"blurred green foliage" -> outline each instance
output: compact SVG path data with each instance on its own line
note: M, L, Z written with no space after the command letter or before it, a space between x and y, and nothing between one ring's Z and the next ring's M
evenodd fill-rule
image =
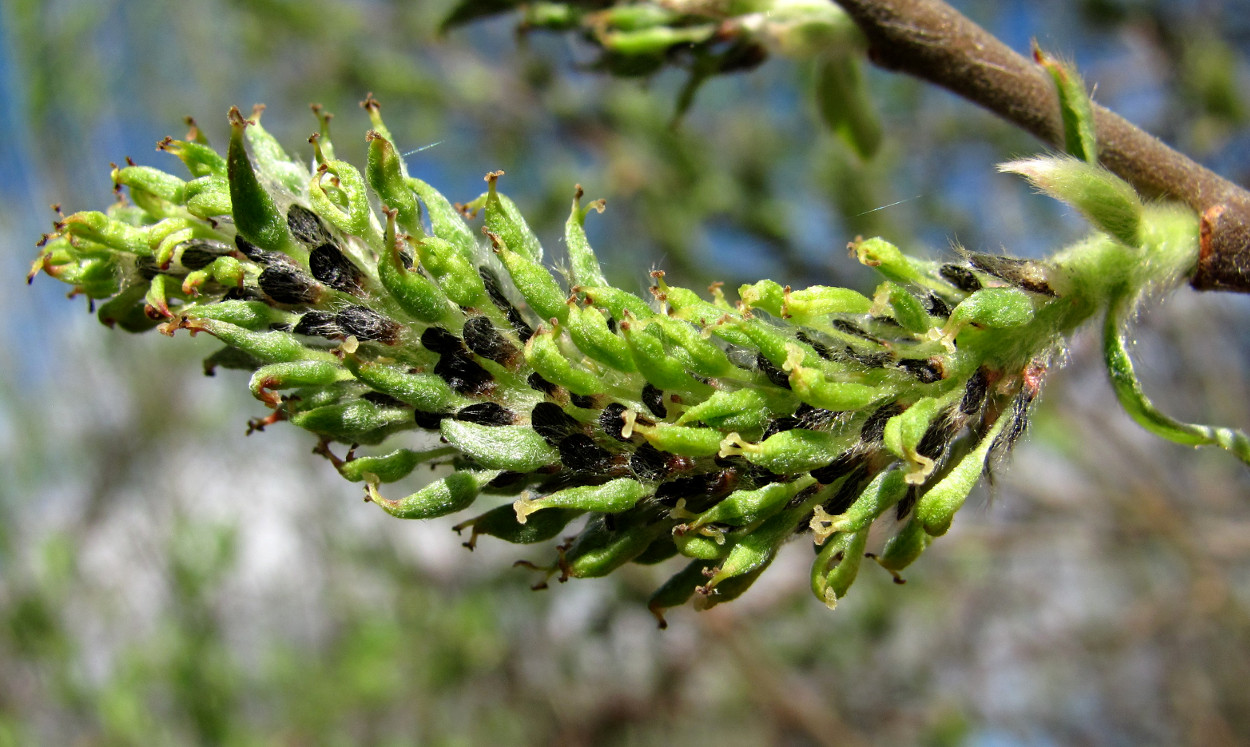
M669 632L658 633L642 602L663 573L637 567L615 584L569 585L531 594L523 571L496 573L517 551L483 542L469 555L442 524L414 528L360 505L299 438L278 429L243 440L242 424L254 403L200 378L195 345L103 334L50 283L0 296L5 347L20 351L0 385L0 744L560 744L1239 743L1250 730L1250 508L1250 478L1224 454L1193 453L1154 440L1120 416L1085 348L1050 384L1031 439L1000 476L997 502L979 519L969 511L904 588L866 577L834 615L808 600L805 553L779 559L774 583L712 613L675 615ZM108 187L107 161L158 162L151 146L190 113L220 145L228 105L267 102L266 126L295 149L316 126L301 110L314 100L337 112L336 133L364 131L354 103L373 90L398 141L409 148L441 143L408 159L413 171L455 198L470 199L495 167L542 236L558 236L575 181L610 207L587 224L611 280L628 288L656 263L682 284L759 279L853 285L843 247L857 233L941 251L949 240L1025 254L1062 244L1077 229L1048 203L993 182L992 163L1037 149L1022 135L938 91L869 71L886 136L881 153L865 162L819 126L805 65L782 60L704 85L679 128L670 126L684 77L665 71L643 80L612 80L585 70L593 56L574 39L539 33L518 37L507 17L437 34L452 2L120 2L11 0L1 6L7 139L4 232L5 278L23 275L50 201L75 209L98 204ZM1072 53L1104 102L1244 184L1248 179L1246 15L1240 4L1105 0L1038 5L978 1L961 7L1020 50L1035 33L1048 48ZM1192 419L1250 423L1248 308L1238 299L1181 298L1141 332L1151 391L1172 392L1161 404ZM338 137L342 157L362 163L365 143Z

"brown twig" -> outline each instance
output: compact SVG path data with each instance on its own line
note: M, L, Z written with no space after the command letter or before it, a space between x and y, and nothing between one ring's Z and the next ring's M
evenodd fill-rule
M1058 148L1063 146L1063 131L1057 94L1047 73L1032 61L1017 53L941 0L836 0L859 26L869 42L869 57L876 65L935 83L980 105ZM1250 292L1250 192L1208 170L1112 112L1095 104L1094 110L1101 163L1148 195L1169 195L1187 203L1203 217L1202 253L1191 284L1195 289Z

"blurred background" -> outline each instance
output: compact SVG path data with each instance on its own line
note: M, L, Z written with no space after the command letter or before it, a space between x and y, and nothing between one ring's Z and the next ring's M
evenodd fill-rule
M513 560L549 561L551 549L482 541L471 554L446 520L410 524L386 517L312 451L313 437L282 426L244 437L247 418L265 413L235 371L204 377L205 341L108 331L54 280L23 281L56 202L68 212L101 208L111 200L108 163L126 158L181 174L181 164L153 147L192 115L216 145L225 145L227 107L266 103L265 127L306 158L314 101L339 115L331 124L339 157L363 164L367 119L357 103L372 90L400 146L411 151L408 168L457 201L475 198L492 168L549 246L556 248L575 182L610 206L587 226L612 281L640 291L652 266L692 286L772 278L795 285L871 283L844 249L854 235L881 235L915 253L941 255L954 244L1033 257L1082 235L1079 219L992 166L1040 150L1034 141L948 94L874 70L867 73L886 138L879 155L866 163L819 124L806 65L780 59L703 85L679 126L672 122L682 71L620 81L590 71L595 51L571 35L519 34L509 15L437 33L452 1L0 0L0 372L0 745L53 744L764 744L1101 745L1250 743L1250 473L1229 455L1166 444L1133 425L1113 401L1093 336L1077 339L1064 368L1053 373L1027 439L899 585L870 565L835 612L810 597L806 543L795 542L744 598L706 613L677 608L659 632L644 600L674 568L631 566L602 581L574 581L537 593ZM1229 178L1250 185L1250 2L1208 0L969 1L955 4L1021 52L1031 41L1076 61L1099 100ZM1136 352L1148 391L1174 416L1250 428L1250 299L1181 291L1142 317Z

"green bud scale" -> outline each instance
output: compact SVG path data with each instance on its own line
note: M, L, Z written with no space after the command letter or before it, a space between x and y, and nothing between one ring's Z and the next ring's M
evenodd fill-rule
M1198 221L1184 210L1144 203L1106 172L1075 160L1037 160L1008 166L1086 213L1102 231L1046 262L968 254L952 264L916 260L879 237L852 243L852 254L883 276L873 295L830 286L795 289L767 280L742 286L734 304L714 285L710 298L669 284L658 271L648 299L609 286L584 232L584 221L603 201L583 207L578 187L566 227L571 287L545 267L538 238L490 173L487 192L470 205L485 213L481 233L432 186L410 176L371 98L366 172L333 157L328 131L316 136L313 169L290 158L258 124L231 110L229 148L220 156L197 135L159 144L186 164L190 182L145 166L114 169L134 204L59 218L33 266L101 304L100 320L132 330L205 332L227 345L209 363L250 369L252 393L273 412L253 426L287 420L320 436L319 450L347 480L365 482L367 498L399 518L432 518L469 508L482 494L511 496L459 527L520 544L571 535L539 569L550 578L601 576L624 564L686 555L689 564L655 593L654 613L694 597L701 608L734 598L757 579L785 542L804 534L818 545L811 588L830 607L847 592L866 555L896 574L944 532L983 472L1020 438L1045 374L1077 326L1113 308L1111 335L1135 297L1184 276L1197 257ZM381 485L406 477L419 463L444 468L444 476L404 499L384 498ZM1246 457L1245 437L1188 430L1189 443L1218 442ZM1115 368L1125 403L1140 397L1128 363ZM388 447L357 457L361 443ZM334 442L350 446L344 458L333 454ZM1155 431L1173 427L1155 417Z

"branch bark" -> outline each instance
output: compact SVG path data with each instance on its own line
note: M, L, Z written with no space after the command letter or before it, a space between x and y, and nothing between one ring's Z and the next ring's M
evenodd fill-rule
M836 0L858 25L868 40L870 60L876 65L940 85L1018 125L1049 145L1063 148L1063 130L1057 94L1049 75L1037 64L1010 49L998 39L940 0ZM1188 204L1202 216L1202 243L1198 268L1190 283L1195 289L1250 292L1250 192L1208 170L1111 111L1094 104L1100 161L1146 195L1174 197Z

